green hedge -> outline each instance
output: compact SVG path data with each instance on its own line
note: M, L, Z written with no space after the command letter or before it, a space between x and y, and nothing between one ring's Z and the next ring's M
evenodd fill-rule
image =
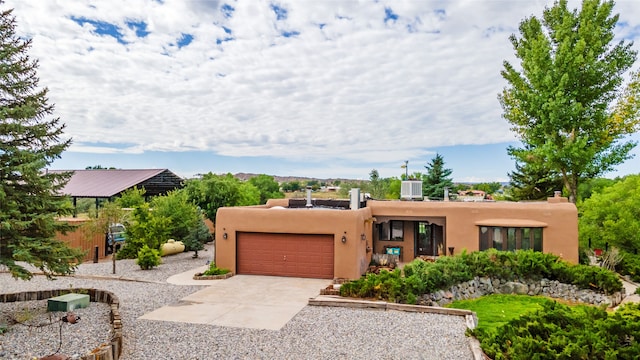
M624 275L629 275L632 281L636 282L640 282L640 255L634 254L627 252L622 252L623 257L620 263L616 265L616 270L620 273Z
M379 275L368 274L357 280L343 284L340 289L341 296L373 298L394 302L415 303L420 295L435 292L472 279L477 276L509 280L524 279L548 279L576 285L580 288L593 290L609 294L622 290L622 284L615 273L602 268L583 265L573 265L552 254L537 252L530 250L509 252L492 250L466 253L454 256L439 257L435 262L427 262L417 259L404 266L404 275L397 269L392 272L382 271Z
M544 303L542 309L522 316L510 321L493 332L473 331L473 335L479 339L483 351L491 358L496 360L507 359L513 360L528 359L637 359L640 352L640 304L631 303L624 305L615 312L609 313L602 308L587 306L570 307L556 302Z

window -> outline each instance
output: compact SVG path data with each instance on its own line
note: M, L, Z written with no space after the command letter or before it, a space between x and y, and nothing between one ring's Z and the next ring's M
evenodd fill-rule
M479 250L485 250L492 248L507 251L512 251L521 249L526 250L532 249L535 251L542 251L543 247L543 235L542 228L497 227L481 226L479 229Z
M377 225L378 229L379 240L390 241L404 241L404 230L403 232L404 225L404 221L388 221L390 222L381 223Z

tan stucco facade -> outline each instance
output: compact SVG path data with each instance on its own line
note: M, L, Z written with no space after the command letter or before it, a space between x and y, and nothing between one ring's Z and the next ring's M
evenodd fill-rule
M428 226L433 237L439 239L444 254L458 254L464 250L475 251L480 249L480 229L487 227L518 228L533 228L542 229L542 251L556 254L573 263L578 262L578 228L577 210L574 204L567 202L565 198L551 198L545 202L455 202L405 201L367 201L365 207L356 210L316 208L288 208L288 199L270 200L266 206L221 208L217 212L215 261L218 266L230 269L235 273L237 268L236 235L243 232L260 233L303 234L331 234L334 239L334 277L353 279L360 277L366 270L373 253L383 253L386 247L402 247L401 262L409 262L422 251L418 241L418 229ZM385 240L381 239L382 229L391 222L401 229L401 240Z
M367 253L367 245L371 245L372 220L371 209L365 208L354 210L314 209L295 209L272 207L233 207L219 209L216 215L216 224L215 260L217 266L229 269L236 273L236 234L242 232L266 233L307 234L331 234L334 238L334 277L345 278L358 278L366 269L370 260L370 251ZM346 240L342 242L343 235Z

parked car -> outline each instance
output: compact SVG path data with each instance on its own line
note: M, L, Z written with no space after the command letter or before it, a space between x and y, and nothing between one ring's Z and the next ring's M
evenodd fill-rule
M114 241L117 244L121 244L125 242L126 240L126 235L125 233L126 229L124 225L119 223L110 224L109 231L107 234L109 245L113 245Z
M106 235L105 243L105 255L111 254L115 251L119 250L124 244L126 240L126 229L124 225L119 223L114 223L110 225L109 230Z

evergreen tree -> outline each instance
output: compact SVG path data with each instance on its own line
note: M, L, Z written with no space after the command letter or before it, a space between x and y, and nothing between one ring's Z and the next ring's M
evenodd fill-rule
M560 191L563 186L563 182L561 176L555 172L540 164L530 163L520 163L516 162L516 171L509 173L510 181L510 192L508 199L513 201L530 200L543 200L554 195L554 191Z
M522 21L519 28L521 36L511 35L510 40L521 65L518 69L505 60L501 74L508 83L499 98L504 111L503 117L509 122L524 146L520 148L511 147L508 152L520 162L527 163L532 159L543 159L545 165L561 176L571 201L576 202L579 183L584 179L592 178L609 171L630 157L630 152L637 143L625 139L626 135L637 131L639 122L637 100L640 89L637 85L637 76L624 94L619 96L625 71L631 68L636 58L636 52L631 48L632 44L621 41L614 44L614 29L618 21L618 15L613 15L614 1L583 0L580 11L567 9L567 0L559 0L551 7L545 9L541 19L533 16Z
M202 217L201 217L198 222L195 226L191 228L187 236L182 240L185 245L185 251L194 251L193 258L198 258L198 251L204 249L204 243L211 240L212 236Z
M369 175L370 175L369 188L371 195L374 199L384 199L385 197L388 184L386 184L384 179L380 178L379 173L377 169L372 169Z
M43 170L69 146L70 140L62 140L64 126L58 118L46 119L53 114L53 106L47 104L47 89L38 88L37 62L28 57L27 52L31 42L20 38L15 34L16 22L11 10L0 12L0 230L0 267L6 267L15 278L29 280L33 275L23 264L33 265L50 277L57 274L69 274L75 270L75 264L82 260L84 254L79 250L70 248L63 242L55 239L56 232L68 230L70 226L56 220L59 215L71 213L72 209L64 204L69 202L58 194L69 178L70 174L50 174Z
M442 155L437 154L426 167L427 172L423 177L423 196L429 198L444 199L444 189L447 188L452 191L453 187L453 182L451 176L453 170L444 168L444 161Z

